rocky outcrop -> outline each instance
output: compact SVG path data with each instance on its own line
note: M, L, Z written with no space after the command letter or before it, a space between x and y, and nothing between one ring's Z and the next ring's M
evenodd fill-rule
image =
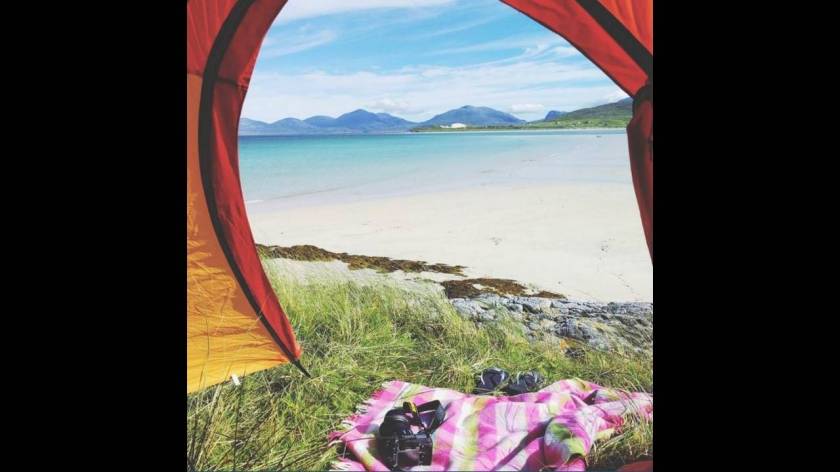
M554 340L573 339L583 343L594 349L624 353L648 353L652 351L653 303L602 303L567 300L563 298L548 298L532 296L504 296L485 293L472 298L456 298L449 300L457 312L464 317L479 323L495 323L506 317L515 321L530 340Z

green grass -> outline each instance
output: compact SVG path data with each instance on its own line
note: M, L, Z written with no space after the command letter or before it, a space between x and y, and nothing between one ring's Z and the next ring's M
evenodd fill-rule
M560 129L585 129L590 128L594 129L609 128L626 128L630 120L629 116L627 117L611 117L603 118L599 117L587 118L570 118L562 117L556 120L548 121L540 121L525 123L518 125L499 125L477 126L468 126L464 128L442 128L434 126L429 126L419 127L411 129L412 132L452 132L475 131L498 131L521 130Z
M339 427L342 419L348 416L385 381L399 379L431 386L471 391L475 373L487 367L498 366L512 372L537 369L550 381L577 377L607 386L651 392L652 386L652 363L648 357L632 358L587 351L583 359L569 360L557 346L529 342L511 325L482 329L457 315L441 293L410 291L391 283L369 285L340 281L293 282L268 268L271 281L292 322L304 352L302 362L313 376L308 380L290 364L246 376L238 387L228 382L188 396L188 461L190 470L327 470L340 451L326 446L326 435ZM639 421L620 435L597 446L590 455L590 468L610 468L652 453L652 425Z

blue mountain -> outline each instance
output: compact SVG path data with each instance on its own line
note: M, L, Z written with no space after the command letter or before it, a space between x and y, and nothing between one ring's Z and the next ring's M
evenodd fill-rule
M417 124L385 113L373 113L360 109L342 115L335 119L332 126L339 128L344 128L352 130L364 132L389 131L405 131Z
M485 107L464 106L438 115L423 123L412 122L386 113L374 113L361 109L344 114L336 118L320 115L301 120L294 118L285 118L272 123L268 123L243 117L240 121L239 134L244 136L251 135L310 135L384 133L405 132L417 126L462 123L475 126L517 124L526 122L507 113Z
M307 135L330 134L351 134L405 132L417 124L385 113L373 113L360 109L334 118L327 116L315 116L302 120L294 118L287 118L271 123L267 123L242 117L240 121L239 135Z
M268 123L243 117L240 119L239 128L239 135L248 135L271 134L271 125Z
M336 119L328 116L319 115L317 116L313 116L304 120L303 121L314 126L319 127L332 127Z
M317 132L319 128L301 120L293 118L285 118L270 124L269 126L272 131L284 134L305 134L309 132Z
M421 123L422 126L439 125L450 125L453 123L462 123L475 126L497 125L520 124L526 122L514 116L488 107L463 106L463 107L451 110L435 116L429 120Z

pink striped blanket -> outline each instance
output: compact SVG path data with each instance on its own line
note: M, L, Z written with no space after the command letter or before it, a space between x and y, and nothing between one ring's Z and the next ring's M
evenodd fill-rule
M595 441L607 438L617 431L631 414L652 421L652 396L644 393L629 393L574 379L558 381L537 392L507 397L479 396L441 388L432 388L400 381L386 382L381 390L361 406L358 413L344 421L344 429L329 434L331 444L343 443L345 456L334 464L335 470L358 471L385 471L389 470L377 457L375 434L387 411L409 401L419 404L438 399L446 409L446 420L433 435L433 456L431 466L414 466L411 471L499 471L528 470L584 471L586 466L585 459Z

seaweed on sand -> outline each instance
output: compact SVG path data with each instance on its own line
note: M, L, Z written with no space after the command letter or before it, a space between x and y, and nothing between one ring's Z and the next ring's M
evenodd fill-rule
M257 249L266 257L273 258L282 258L303 261L324 261L337 260L347 263L350 270L355 270L368 268L381 272L393 272L399 270L406 272L436 272L463 276L463 266L453 266L441 263L429 264L423 261L402 260L376 256L353 255L346 253L336 253L311 245L299 245L288 247L257 245Z

